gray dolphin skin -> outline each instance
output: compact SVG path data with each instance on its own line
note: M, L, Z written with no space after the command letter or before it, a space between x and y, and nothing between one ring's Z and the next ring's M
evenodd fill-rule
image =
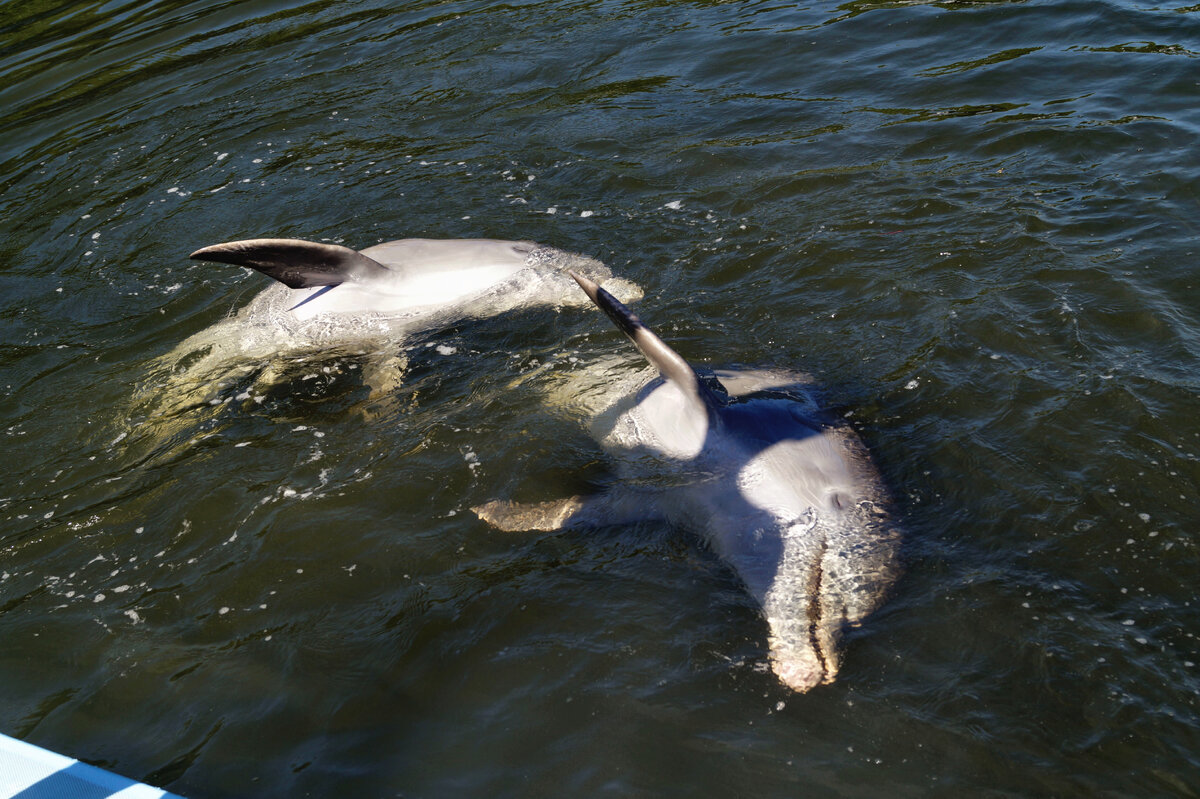
M166 385L155 389L167 408L188 407L204 401L213 387L228 384L269 364L257 381L270 382L276 362L342 354L367 355L370 362L364 372L384 395L400 378L407 358L393 345L413 335L526 307L586 304L569 272L575 271L599 280L610 280L611 272L598 260L528 241L408 239L387 242L357 251L340 245L291 239L262 238L216 244L192 252L191 259L238 265L256 270L276 280L236 313L187 338L158 362L169 374ZM626 280L617 282L629 300L642 296L639 288Z
M430 326L447 317L491 315L523 305L574 303L568 270L575 270L602 280L612 275L599 261L528 241L409 239L387 242L358 251L339 245L298 240L265 238L229 242L205 247L190 254L191 259L246 266L279 281L247 308L250 314L272 308L277 323L290 324L298 335L304 323L319 317L371 317L396 330ZM354 323L343 326L348 334Z
M614 460L621 482L599 495L532 504L494 501L473 509L481 519L502 530L586 528L653 518L696 531L729 564L761 607L769 629L769 659L773 673L787 687L800 693L835 679L841 662L840 644L845 628L858 625L882 603L899 574L900 531L893 518L889 494L864 445L849 427L821 409L810 377L785 371L718 371L703 377L606 290L584 275L574 275L587 294L635 344L652 367L609 387L607 397L591 399L592 433Z

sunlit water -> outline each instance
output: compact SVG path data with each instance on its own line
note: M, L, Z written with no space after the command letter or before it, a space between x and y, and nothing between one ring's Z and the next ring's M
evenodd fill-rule
M73 3L0 3L0 379L5 476L0 494L0 730L192 797L642 795L923 796L927 795L1194 796L1200 789L1198 534L1200 310L1197 270L1200 7L1128 2L568 3ZM731 572L685 532L649 524L564 535L496 534L469 512L487 499L546 500L603 486L610 473L574 413L546 400L569 371L637 355L599 313L537 309L434 331L392 345L404 379L383 397L361 376L370 363L349 350L241 369L208 397L153 415L156 359L249 301L267 280L240 268L186 260L202 245L255 236L292 236L362 247L404 236L526 238L594 256L647 289L638 312L694 363L802 369L816 375L871 448L903 508L906 572L889 604L850 636L838 682L792 696L766 670L766 624Z

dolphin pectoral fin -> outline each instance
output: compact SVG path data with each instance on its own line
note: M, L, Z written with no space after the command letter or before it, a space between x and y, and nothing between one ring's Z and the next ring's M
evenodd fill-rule
M415 401L415 397L411 395L402 399L399 391L403 385L409 361L406 352L380 352L372 353L361 366L361 381L368 390L368 396L363 402L356 404L355 408L365 421L371 422L397 412L405 405Z
M593 281L573 271L569 273L592 300L637 347L651 364L658 370L663 379L677 386L692 407L707 414L710 409L718 408L725 402L700 379L691 365L644 324L640 318L626 307L610 293Z
M598 494L583 496L577 495L562 499L536 503L519 503L503 500L496 500L471 508L479 518L494 527L504 532L549 531L599 527L662 519L655 497L644 492L622 491L611 491Z
M537 503L518 503L502 500L494 500L472 508L473 512L483 521L503 532L552 531L563 529L568 526L573 516L583 507L584 498L575 496L563 499Z
M288 309L289 312L293 312L307 303L317 299L339 285L341 283L327 285L317 291L310 294L295 305Z
M391 395L401 387L409 362L407 354L403 351L395 353L377 353L368 358L362 367L362 381L369 388L371 401L376 401Z
M393 277L397 272L356 251L343 246L292 239L252 239L224 243L205 247L192 253L190 259L218 262L243 266L255 269L294 289L336 285L348 281L368 281L374 278Z

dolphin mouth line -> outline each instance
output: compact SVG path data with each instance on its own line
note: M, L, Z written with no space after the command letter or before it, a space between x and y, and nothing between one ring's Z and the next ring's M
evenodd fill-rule
M825 652L821 644L818 627L821 623L821 592L823 580L823 562L828 546L827 536L822 535L818 556L815 560L814 573L810 580L808 617L809 621L808 631L810 644L820 666L822 682L827 681L829 676L829 668Z

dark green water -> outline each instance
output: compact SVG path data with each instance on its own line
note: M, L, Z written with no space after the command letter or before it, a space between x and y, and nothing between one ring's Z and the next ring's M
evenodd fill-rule
M1196 796L1200 791L1200 622L1197 482L1200 478L1200 258L1200 7L1132 2L560 3L17 2L0 2L0 377L4 475L0 496L0 731L193 797L476 796ZM684 532L648 524L584 535L510 536L489 531L468 509L490 498L549 499L603 483L605 463L581 429L540 402L556 369L631 350L595 312L537 310L434 332L405 343L410 370L391 402L370 399L353 358L335 355L303 364L263 394L148 422L131 397L146 389L151 362L263 289L262 275L185 259L199 246L258 235L329 239L360 247L405 236L530 238L596 256L647 289L640 313L695 363L801 368L818 376L859 427L904 508L907 572L890 603L850 638L838 683L791 696L765 670L765 624L730 572Z

